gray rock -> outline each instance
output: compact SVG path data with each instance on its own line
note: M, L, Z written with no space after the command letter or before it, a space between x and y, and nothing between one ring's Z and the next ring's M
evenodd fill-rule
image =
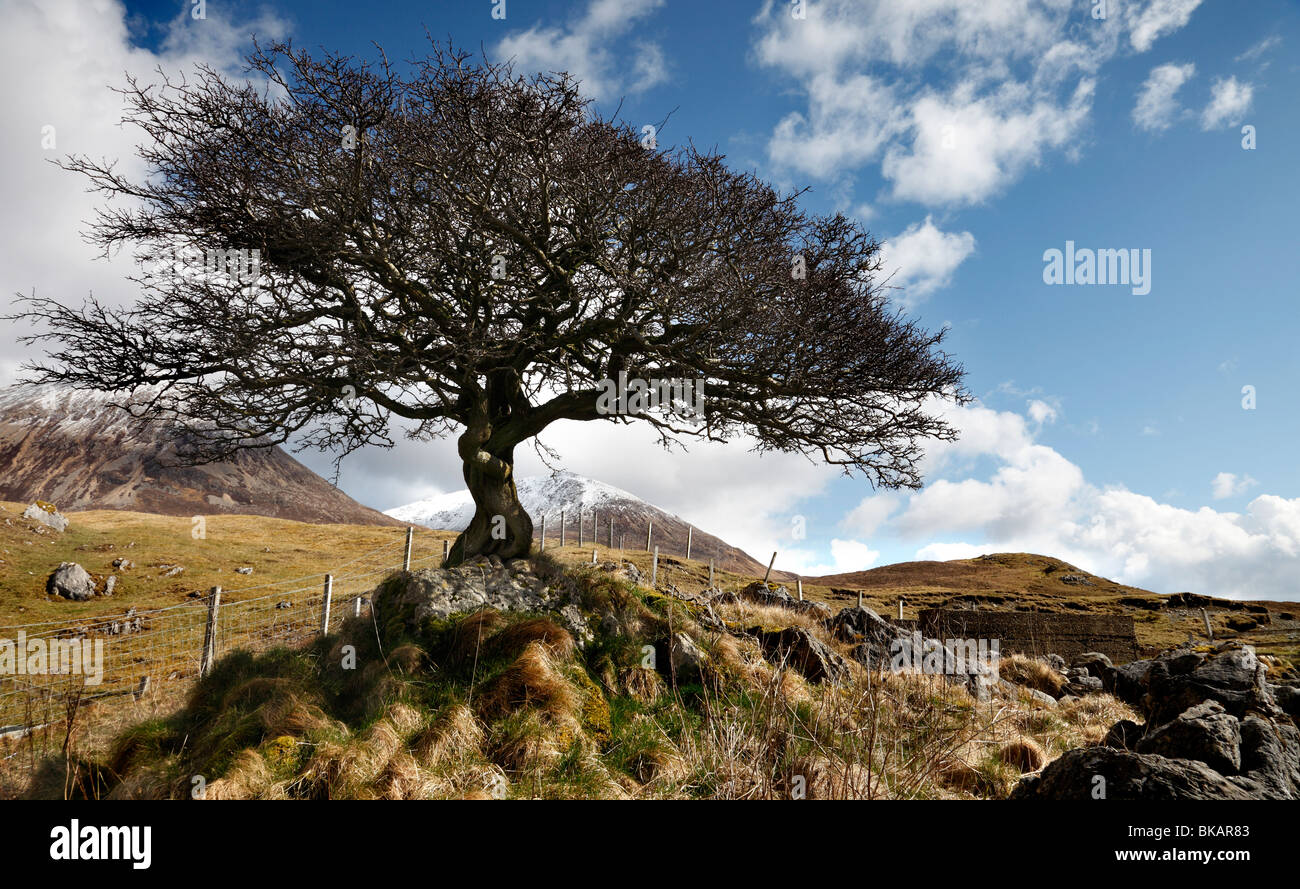
M896 627L873 610L865 607L849 607L842 610L826 622L827 628L836 638L849 643L857 643L865 641L886 645L900 633Z
M1272 799L1300 799L1300 732L1294 724L1281 720L1273 720L1250 714L1240 722L1241 746L1241 770L1243 775L1232 779L1250 790L1254 797Z
M1064 689L1064 692L1080 698L1091 694L1099 694L1104 692L1105 688L1103 680L1089 674L1077 675L1068 682Z
M740 591L739 597L760 605L777 606L824 619L831 617L831 609L823 603L806 600L801 601L790 594L785 586L766 584L756 580Z
M1225 711L1223 705L1216 701L1208 700L1183 712L1176 718L1148 733L1137 742L1135 749L1140 753L1158 754L1170 758L1198 760L1224 775L1237 773L1241 766L1241 733L1238 719Z
M104 596L113 596L117 580L116 575L111 575L106 578L103 593Z
M1300 719L1300 687L1291 685L1273 687L1272 692L1277 705L1286 713L1294 719Z
M1011 795L1012 799L1197 800L1252 798L1250 791L1215 771L1203 763L1191 760L1171 759L1157 755L1145 755L1106 746L1071 749L1044 768L1041 773L1021 780Z
M254 572L252 567L239 567L235 569L238 574L246 575L250 575Z
M679 682L694 682L703 677L708 660L707 654L685 633L676 633L669 639L666 663L671 671L669 675L674 677ZM657 663L664 663L665 659L657 658Z
M1240 718L1250 711L1269 712L1276 706L1265 680L1265 669L1249 646L1224 646L1209 659L1193 652L1180 652L1170 656L1162 655L1153 661L1145 679L1146 694L1141 704L1150 725L1159 726L1173 719L1186 710L1208 700L1218 701L1226 711Z
M28 506L22 514L23 518L33 520L60 532L65 531L69 523L68 519L59 512L48 512L34 503Z
M819 640L805 627L791 627L776 631L766 631L759 629L754 631L768 659L774 664L787 663L813 682L829 681L837 684L847 680L851 674L846 660Z
M63 562L51 575L47 582L47 593L75 601L83 601L93 598L96 593L94 581L86 570L77 563Z
M1043 662L1055 671L1063 674L1067 666L1066 660L1061 655L1054 654L1048 654L1042 658ZM1106 656L1100 655L1104 658Z

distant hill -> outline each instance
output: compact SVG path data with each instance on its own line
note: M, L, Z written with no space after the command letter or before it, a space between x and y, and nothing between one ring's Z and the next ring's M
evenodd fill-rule
M615 526L615 547L624 536L627 549L645 549L647 524L653 521L653 542L663 555L685 556L689 523L622 489L565 471L548 476L521 477L515 481L520 501L533 520L536 537L540 536L542 515L546 514L548 546L559 542L561 509L566 513L567 541L570 545L577 543L577 515L581 508L585 540L591 541L593 512L599 517L599 543L608 543L608 522L612 516ZM388 510L386 514L401 521L436 529L460 530L469 525L474 509L469 491L462 491L423 500ZM691 558L705 562L714 558L717 569L760 576L767 566L743 551L696 527L692 537Z
M62 510L114 509L176 515L249 514L317 523L396 525L396 521L375 510L365 507L276 447L246 451L227 462L187 467L177 458L179 441L164 423L140 421L114 405L118 395L47 386L19 385L0 390L0 500L29 501L39 498L55 503Z
M828 575L806 580L823 585L857 590L1004 594L1069 595L1073 597L1126 595L1143 596L1154 595L1149 591L1122 584L1097 576L1059 559L1040 555L1021 553L1000 553L953 561L916 561L893 564L863 571Z

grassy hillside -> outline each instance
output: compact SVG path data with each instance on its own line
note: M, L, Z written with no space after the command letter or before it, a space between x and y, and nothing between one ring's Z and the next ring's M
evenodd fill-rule
M367 525L319 525L255 516L235 515L207 516L204 539L194 538L191 518L118 511L69 512L70 528L61 534L20 516L26 504L3 501L0 510L0 625L87 617L176 604L193 592L222 586L228 601L272 591L276 586L291 588L294 580L328 572L357 572L400 566L405 538L404 528ZM46 580L62 561L77 562L93 575L119 575L114 596L73 603L46 595ZM442 540L454 537L452 533L416 528L414 558L441 555ZM181 565L185 570L174 577L165 577L164 565ZM134 567L114 572L114 559L129 559ZM241 567L254 569L250 575L236 572Z
M1133 714L1109 695L1077 699L1047 709L1021 693L981 704L940 676L867 673L853 662L849 679L840 685L810 683L795 669L769 661L751 638L703 628L693 605L592 569L534 560L552 586L572 592L597 632L583 650L548 616L484 611L411 625L408 615L381 610L377 620L354 619L307 649L231 655L197 685L182 710L142 721L99 750L52 756L33 763L34 781L24 794L33 797L183 798L192 795L195 776L202 776L207 798L813 798L983 798L1004 796L1021 775L1072 747L1099 740L1110 723ZM820 624L797 612L739 602L716 609L727 625L798 625L845 652ZM646 668L645 647L675 636L689 638L703 655L696 668ZM1026 659L1016 667L1028 676L1035 666Z

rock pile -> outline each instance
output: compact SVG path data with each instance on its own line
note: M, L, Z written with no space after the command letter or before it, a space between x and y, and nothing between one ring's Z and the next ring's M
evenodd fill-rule
M1143 725L1126 720L1112 726L1101 746L1070 750L1036 775L1025 776L1012 795L1017 799L1300 799L1300 734L1295 721L1300 690L1294 685L1275 685L1268 680L1266 667L1251 648L1231 641L1204 652L1185 646L1167 651L1154 658L1117 666L1100 654L1083 655L1072 667L1085 670L1103 688L1137 709L1146 718Z

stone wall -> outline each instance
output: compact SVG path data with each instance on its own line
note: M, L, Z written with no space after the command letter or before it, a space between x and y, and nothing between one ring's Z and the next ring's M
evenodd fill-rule
M1058 654L1068 659L1075 655L1091 651L1106 654L1114 663L1126 663L1137 658L1137 644L1132 616L1113 615L935 609L927 609L919 612L919 629L927 637L952 638L999 639L1002 652L1018 652L1031 655Z

